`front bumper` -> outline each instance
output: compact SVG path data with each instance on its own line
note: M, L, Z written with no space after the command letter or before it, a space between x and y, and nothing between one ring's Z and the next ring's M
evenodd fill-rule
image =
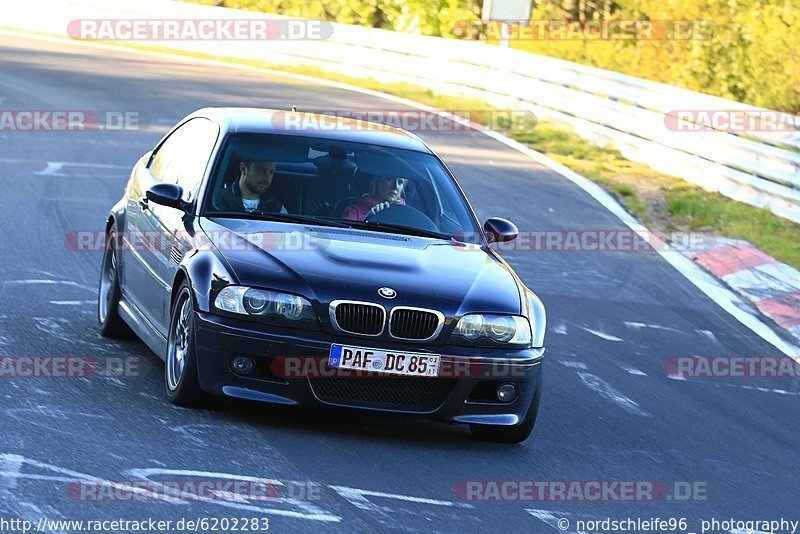
M541 384L541 365L544 349L502 350L451 346L407 344L329 334L322 332L274 327L198 312L195 318L195 332L198 374L201 387L209 393L276 404L320 407L324 406L411 415L452 423L471 423L495 425L517 425L524 419ZM318 362L326 362L333 343L337 343L411 352L428 352L441 355L440 378L409 378L381 375L333 377L319 374ZM237 356L250 356L256 363L256 370L252 376L242 376L232 371L231 362ZM511 403L501 403L492 397L496 385L508 382L516 384L518 395ZM281 372L287 359L315 365L295 365L303 372L294 374Z

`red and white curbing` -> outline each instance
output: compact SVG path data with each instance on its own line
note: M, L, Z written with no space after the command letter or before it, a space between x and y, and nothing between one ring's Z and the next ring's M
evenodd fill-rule
M765 315L800 340L800 271L780 262L746 241L720 240L710 250L686 254L692 259L752 303Z

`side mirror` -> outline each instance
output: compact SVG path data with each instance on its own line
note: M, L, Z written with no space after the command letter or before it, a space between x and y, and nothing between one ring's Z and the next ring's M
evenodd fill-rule
M162 205L184 211L188 210L188 204L182 200L183 194L183 188L177 184L167 183L159 183L152 186L147 190L146 195L147 200Z
M485 221L483 228L489 242L489 243L498 242L505 242L514 240L518 236L519 232L518 228L511 222L502 218L491 218Z

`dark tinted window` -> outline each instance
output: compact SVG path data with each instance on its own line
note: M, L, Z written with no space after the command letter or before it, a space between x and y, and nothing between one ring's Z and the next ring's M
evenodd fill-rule
M203 177L218 135L218 129L216 125L207 119L197 118L189 121L176 130L159 148L150 165L150 170L159 181L173 183L183 186L185 194L185 200L190 201L196 196L197 189Z
M479 234L476 221L455 182L438 159L430 154L375 145L305 137L262 134L235 134L230 137L221 156L219 171L210 185L211 193L205 207L207 215L240 203L230 202L231 194L238 199L244 194L264 198L276 197L289 214L363 221L372 220L438 232L458 239ZM274 165L274 174L265 191L264 184L270 180L257 171L258 165ZM393 209L381 214L371 213L377 204L380 210ZM241 172L252 164L256 164L251 174Z

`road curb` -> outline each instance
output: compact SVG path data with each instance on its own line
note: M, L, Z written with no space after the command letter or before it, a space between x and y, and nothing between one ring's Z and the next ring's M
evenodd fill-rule
M773 320L776 324L790 333L796 340L800 341L800 272L788 265L780 262L746 241L720 240L709 250L697 253L690 253L686 255L720 280L742 297L752 303L763 314Z

